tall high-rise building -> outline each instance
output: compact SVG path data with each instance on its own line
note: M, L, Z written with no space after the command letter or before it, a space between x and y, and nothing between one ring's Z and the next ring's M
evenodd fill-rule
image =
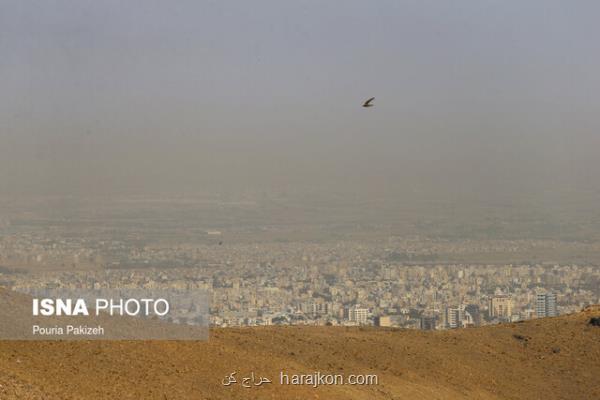
M348 317L349 321L354 322L360 325L366 324L367 323L368 313L368 308L364 308L359 305L354 305L348 309Z
M491 318L509 319L512 314L513 303L510 295L502 294L497 294L492 297L489 302L489 314Z
M538 318L549 317L553 317L558 315L556 301L556 294L552 293L538 293L536 296L536 303L535 305L536 315Z
M463 322L465 315L465 305L460 305L457 307L448 307L446 310L446 324L447 328L453 329L455 328L459 328L463 326Z

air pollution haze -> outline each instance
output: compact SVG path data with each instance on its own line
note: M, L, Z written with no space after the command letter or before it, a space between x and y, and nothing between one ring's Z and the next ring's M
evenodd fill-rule
M271 191L424 199L442 198L452 202L470 199L571 199L597 197L600 186L593 173L599 170L600 52L597 3L549 1L504 2L463 1L459 3L402 1L294 2L187 2L1 1L0 6L0 121L0 190L6 194L96 195ZM376 95L375 108L361 109L362 101Z

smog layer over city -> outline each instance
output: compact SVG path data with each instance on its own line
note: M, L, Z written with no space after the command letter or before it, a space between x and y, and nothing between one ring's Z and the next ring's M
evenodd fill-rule
M363 326L440 330L503 324L572 314L600 301L600 46L599 3L554 1L499 2L491 1L428 2L406 1L288 2L0 1L0 286L17 291L24 288L125 288L205 290L209 294L208 317L211 328L278 325Z

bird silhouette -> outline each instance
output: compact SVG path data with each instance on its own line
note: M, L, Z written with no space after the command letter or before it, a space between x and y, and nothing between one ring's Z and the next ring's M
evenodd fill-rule
M375 105L371 104L372 102L375 98L376 97L372 97L370 98L363 103L362 107L366 107L365 108L374 106Z

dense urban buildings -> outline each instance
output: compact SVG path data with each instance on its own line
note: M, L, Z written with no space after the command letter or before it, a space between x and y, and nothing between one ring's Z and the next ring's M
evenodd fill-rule
M129 249L126 244L113 241L109 247L123 251L122 263L142 260L142 264L155 265L165 263L170 268L117 268L109 262L101 268L30 272L4 267L0 273L0 285L18 289L27 286L120 287L171 287L208 289L212 292L211 323L218 326L286 324L356 325L367 324L426 329L458 328L556 315L576 311L587 305L600 302L600 269L593 266L545 264L497 265L438 263L407 263L391 261L390 255L397 251L380 246L340 242L332 244L210 245L191 247ZM24 250L41 246L47 250L33 253L33 260L48 257L45 253L80 261L105 258L96 250L77 247L74 242L49 242L40 245L24 243L33 239L22 238L2 241L1 254L4 260L11 259L21 242ZM77 256L67 256L67 252L74 252Z
M18 290L29 287L130 287L151 288L166 287L208 290L211 294L210 319L214 326L288 325L372 325L424 329L450 329L508 322L571 313L591 304L600 303L600 243L593 240L462 238L450 224L446 235L409 219L406 230L427 232L420 234L394 234L404 228L382 225L353 227L330 219L330 214L319 214L318 221L331 221L322 226L307 216L302 222L287 215L288 224L265 224L266 216L254 220L250 218L268 207L247 201L234 204L204 201L167 203L124 200L104 211L101 202L91 210L67 213L67 218L20 210L21 204L13 204L12 217L0 219L0 285ZM248 222L229 225L231 215Z

